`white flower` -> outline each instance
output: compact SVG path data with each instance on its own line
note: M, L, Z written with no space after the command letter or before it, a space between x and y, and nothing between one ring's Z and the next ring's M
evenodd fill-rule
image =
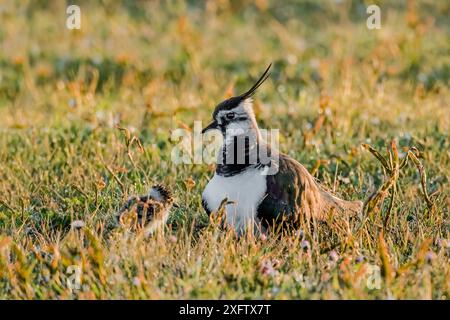
M79 229L83 227L84 227L85 224L84 221L80 220L76 220L71 223L71 227L75 229Z

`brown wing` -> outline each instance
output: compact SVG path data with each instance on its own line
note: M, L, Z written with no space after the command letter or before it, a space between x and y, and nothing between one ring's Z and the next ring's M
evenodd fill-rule
M359 212L363 204L359 201L346 201L338 198L321 188L305 167L295 160L283 154L279 154L279 169L276 174L267 176L267 192L266 196L258 208L258 217L262 220L270 223L274 220L284 220L295 223L299 222L301 218L309 219L313 217L319 219L324 219L331 210L336 209L341 212L348 211L352 213Z
M267 186L266 196L258 207L258 218L271 224L273 220L284 219L292 221L296 219L296 214L301 204L299 202L301 190L302 182L300 173L301 169L296 164L300 165L284 155L280 154L278 161L278 171L273 175L268 175L266 180Z

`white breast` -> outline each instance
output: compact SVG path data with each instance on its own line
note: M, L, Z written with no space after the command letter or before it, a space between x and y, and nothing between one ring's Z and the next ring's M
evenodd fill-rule
M202 197L210 211L214 211L218 209L222 201L226 198L234 203L226 205L226 220L228 224L233 226L238 234L241 234L249 224L254 225L258 206L263 199L267 189L266 182L266 175L263 174L263 170L253 169L248 169L242 173L229 177L225 177L215 174L206 187L203 193Z

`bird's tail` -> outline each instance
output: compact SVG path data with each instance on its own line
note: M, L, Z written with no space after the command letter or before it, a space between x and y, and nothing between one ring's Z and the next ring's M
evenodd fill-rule
M324 212L334 209L336 209L341 212L348 214L351 216L361 215L363 208L363 201L349 201L341 199L335 196L327 191L322 189L321 192L322 199L325 207L321 210Z

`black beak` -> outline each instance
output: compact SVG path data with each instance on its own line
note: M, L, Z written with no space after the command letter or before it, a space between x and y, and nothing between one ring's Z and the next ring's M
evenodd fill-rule
M215 129L219 129L219 128L218 124L216 120L215 120L212 122L206 127L202 130L202 134L203 134L210 130Z

